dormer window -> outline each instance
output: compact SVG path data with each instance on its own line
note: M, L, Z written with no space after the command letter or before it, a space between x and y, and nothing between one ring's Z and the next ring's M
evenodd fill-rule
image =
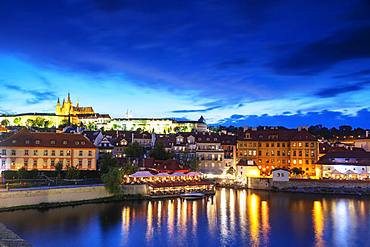
M35 144L39 145L40 144L40 140L36 140L35 143Z
M55 146L56 142L55 140L51 140L50 142L53 146L54 144Z
M12 143L15 144L16 142L16 140L12 140Z
M81 141L81 145L85 145L85 141Z
M64 144L62 145L67 145L69 143L65 140L64 139L62 143Z
M79 145L80 144L79 141L75 141L75 145Z
M25 140L25 144L30 144L30 141L29 140Z

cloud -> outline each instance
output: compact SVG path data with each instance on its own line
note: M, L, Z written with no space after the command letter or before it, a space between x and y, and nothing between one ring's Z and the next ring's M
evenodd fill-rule
M370 25L369 25L358 28L352 28L343 30L336 32L325 38L308 44L294 52L276 59L271 65L276 72L283 74L309 75L318 73L328 69L335 64L346 60L370 58Z
M334 78L340 79L345 78L345 79L349 78L353 78L364 77L370 76L370 69L366 69L364 70L363 70L355 72L334 76Z
M329 87L319 90L315 95L322 98L334 97L341 94L345 93L349 93L358 91L363 90L369 83L370 85L370 81L359 81L361 82L357 82L350 85L338 85L331 87Z
M174 110L170 112L172 113L200 113L207 112L217 109L222 108L222 106L212 106L214 107L210 107L205 109L201 109L187 110Z
M299 113L286 115L285 113L278 115L270 115L266 114L260 115L233 115L227 118L220 120L216 125L222 125L226 126L230 125L237 126L283 126L287 127L294 128L298 126L307 126L321 124L328 127L331 127L343 125L350 125L356 127L370 128L370 122L367 120L370 119L370 109L366 108L363 108L353 115L349 115L344 113L340 111L331 111L327 110L315 112Z
M18 86L9 84L6 84L3 86L9 90L11 90L16 91L22 94L29 95L32 97L26 100L27 105L28 104L37 104L46 101L54 100L58 97L56 95L53 91L45 90L41 90L41 91L30 89L25 89Z
M243 58L236 58L238 59L227 60L219 63L214 66L219 69L224 69L232 67L240 67L246 64L247 64L247 60Z

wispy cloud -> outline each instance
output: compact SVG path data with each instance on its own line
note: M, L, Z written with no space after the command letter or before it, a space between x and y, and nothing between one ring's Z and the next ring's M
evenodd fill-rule
M212 107L211 107L203 109L197 109L181 110L174 110L170 112L172 113L201 113L208 112L213 110L222 108L222 106L214 106Z
M5 84L4 87L9 90L12 90L18 92L22 94L31 96L32 97L28 99L27 98L26 103L31 104L37 104L45 101L54 100L58 97L56 95L53 91L47 90L43 90L25 89L23 88L15 85L9 84Z

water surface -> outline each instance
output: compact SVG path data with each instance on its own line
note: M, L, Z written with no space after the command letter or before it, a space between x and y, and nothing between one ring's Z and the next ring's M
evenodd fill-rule
M67 207L45 210L28 210L0 213L0 221L35 246L190 246L342 246L370 246L370 200L355 198L325 197L317 195L311 195L280 193L274 193L244 190L220 189L213 198L194 201L189 201L177 199L167 200L123 202L117 203L91 204L72 207Z

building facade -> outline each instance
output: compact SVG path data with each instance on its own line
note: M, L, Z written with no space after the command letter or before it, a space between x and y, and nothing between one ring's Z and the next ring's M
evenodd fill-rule
M48 171L55 170L55 165L61 162L64 170L69 166L73 166L77 167L81 170L96 170L96 147L87 138L80 134L75 134L55 133L47 132L43 133L39 132L31 132L26 129L22 129L8 138L0 142L0 170L18 170L22 168L30 170L34 169Z
M276 168L286 168L284 169L300 168L305 172L305 176L317 176L315 164L318 159L318 140L305 129L276 129L254 130L246 130L243 137L240 137L237 142L237 150L238 160L243 159L249 161L253 161L261 170L261 175L270 175L272 170Z

